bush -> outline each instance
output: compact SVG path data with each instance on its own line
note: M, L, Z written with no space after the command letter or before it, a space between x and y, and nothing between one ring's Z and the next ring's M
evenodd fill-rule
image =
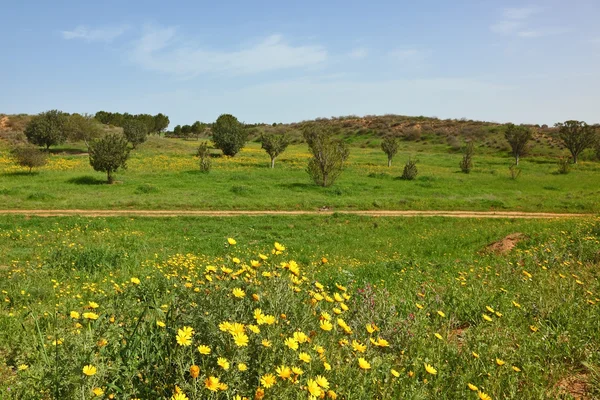
M223 154L229 156L235 156L244 146L248 139L248 134L243 125L233 115L227 114L222 114L216 121L212 128L212 139L216 147L222 150Z
M413 180L417 177L418 173L418 170L416 165L417 161L409 159L407 163L405 165L401 179L406 180Z
M474 147L473 142L468 142L464 148L463 153L463 157L459 165L463 173L470 173L471 170L473 166L473 160L472 162L474 151Z
M557 163L558 165L558 173L561 174L566 174L570 173L571 161L569 157L560 157Z
M13 149L11 153L13 159L16 164L22 167L28 168L31 174L33 168L41 167L47 164L48 160L47 154L41 151L37 148L33 146L20 146Z
M196 155L199 159L200 172L206 173L210 172L211 166L211 155L209 147L207 142L203 142L198 147Z
M94 170L107 173L107 180L109 184L113 184L114 180L113 174L120 168L126 169L126 163L129 157L130 150L128 146L128 140L121 134L112 133L92 143L89 150L90 165L94 168Z
M331 128L313 125L304 128L303 136L307 143L312 156L307 167L307 171L310 176L317 185L325 187L332 185L342 172L344 159L348 155L346 147L346 153L338 141L333 139L335 131Z
M125 137L132 145L133 149L136 149L138 145L146 141L147 139L148 132L146 124L138 120L131 119L124 124L123 128L123 132Z

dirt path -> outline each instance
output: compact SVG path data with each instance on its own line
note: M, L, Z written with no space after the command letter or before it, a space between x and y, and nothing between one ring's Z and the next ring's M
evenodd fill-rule
M159 217L194 216L217 217L252 216L282 216L305 215L331 215L335 213L343 214L380 217L400 217L433 216L463 218L499 218L532 219L573 218L589 218L595 215L591 214L553 213L520 212L512 211L418 211L382 210L368 210L364 211L350 210L335 211L331 210L309 211L258 211L224 210L220 211L208 210L90 210L76 209L58 210L0 210L0 215L21 215L47 217L68 216L101 217L126 216Z

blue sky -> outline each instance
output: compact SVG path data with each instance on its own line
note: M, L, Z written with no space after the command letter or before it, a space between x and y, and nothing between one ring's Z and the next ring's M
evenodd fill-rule
M0 113L36 113L55 108L69 112L94 113L99 110L139 113L166 113L173 124L214 121L221 113L232 113L245 122L289 122L342 115L399 114L550 124L568 119L580 119L592 123L600 122L600 0L493 1L437 0L407 1L229 1L212 2L190 1L25 1L6 1L2 8L0 71Z

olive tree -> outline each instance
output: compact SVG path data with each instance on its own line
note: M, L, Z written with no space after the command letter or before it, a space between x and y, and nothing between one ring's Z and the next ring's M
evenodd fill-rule
M392 136L388 136L383 140L381 144L381 148L387 156L388 162L388 167L391 167L393 158L397 153L399 149L399 142L397 138Z
M90 164L94 170L107 173L107 180L110 185L114 182L114 178L113 174L119 169L126 169L126 163L129 157L130 149L128 145L128 141L123 135L115 133L111 133L91 143L89 150L89 156Z
M88 148L91 141L98 138L103 134L103 130L100 124L93 116L85 114L83 115L75 113L69 116L66 121L65 128L66 137L71 141L83 141Z
M248 133L242 124L233 115L227 114L222 114L212 126L212 139L216 147L222 150L223 154L229 156L235 156L244 146L248 139Z
M263 134L261 137L261 148L265 150L270 157L271 161L271 168L274 168L275 159L282 153L284 152L289 144L289 140L285 134Z
M347 155L340 151L339 141L333 138L334 132L332 128L312 125L303 128L303 136L308 144L312 157L309 161L307 168L308 173L317 185L325 187L332 185L343 171L343 162Z
M11 152L11 156L16 164L22 167L28 168L30 174L33 168L41 167L47 164L48 160L48 155L34 146L29 145L25 145L14 148Z
M578 156L587 148L593 146L596 140L596 131L595 127L589 125L583 121L570 120L563 123L558 123L555 125L559 130L559 136L564 146L571 152L573 163L577 165Z
M39 114L31 119L25 128L24 132L29 142L35 145L45 147L48 149L52 146L64 143L66 139L66 126L68 114L62 112L57 110L51 110Z
M148 128L146 124L142 121L131 119L124 124L123 129L123 133L125 137L132 145L133 149L136 149L138 145L146 141L148 134Z
M515 159L515 165L519 164L520 157L524 154L528 143L532 137L532 133L531 129L522 125L517 126L513 124L508 124L505 131L505 137L511 147L511 153Z

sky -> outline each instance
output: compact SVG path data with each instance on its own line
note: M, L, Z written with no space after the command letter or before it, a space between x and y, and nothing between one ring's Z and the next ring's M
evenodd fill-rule
M0 31L0 113L38 113L49 109L92 114L98 110L169 115L172 126L196 121L211 122L226 112L247 123L296 122L320 117L394 114L521 123L551 124L570 119L600 123L600 0L563 0L519 1L487 0L355 1L351 0L255 1L53 1L3 0Z

